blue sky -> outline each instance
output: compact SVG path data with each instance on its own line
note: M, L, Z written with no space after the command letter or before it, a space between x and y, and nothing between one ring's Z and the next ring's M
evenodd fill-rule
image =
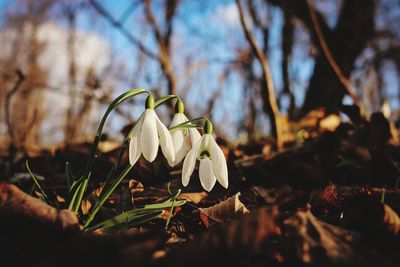
M199 0L181 1L174 23L173 48L174 71L178 78L178 93L190 89L186 99L196 116L205 111L206 104L218 89L218 82L220 75L227 66L223 61L229 61L235 57L235 50L247 46L238 19L235 1L231 0L209 1ZM125 78L116 85L115 94L127 90L131 86L152 88L160 86L165 89L166 85L157 63L145 57L144 62L138 58L136 48L121 34L113 28L102 18L89 15L97 13L90 7L80 12L78 18L78 27L89 32L95 32L108 43L113 55L113 61L125 67ZM213 113L215 120L224 124L220 127L228 137L235 137L238 123L244 118L243 84L237 72L232 71L222 88L219 99L223 99ZM303 100L309 77L313 74L314 61L310 53L310 41L307 31L302 27L296 27L295 34L296 42L293 48L293 53L289 68L293 89L296 95L296 103L299 107ZM281 62L282 58L281 41L282 13L279 8L270 7L263 11L270 16L269 25L270 30L268 58L270 62L275 86L278 92L282 87ZM156 54L157 50L152 33L145 26L141 4L137 5L124 21L124 26ZM121 19L125 12L132 4L132 0L97 0L117 19ZM386 81L384 90L395 97L399 87L399 81L395 71L387 71L384 75ZM320 7L326 14L330 26L334 28L337 18L337 11L329 5ZM268 134L268 125L263 114L259 121L259 125L264 134ZM137 81L133 81L133 73L139 66L143 65L143 73ZM186 74L187 60L198 65L190 75ZM0 0L0 9L14 4L14 1ZM399 107L399 101L391 98L391 103L394 108ZM65 25L65 21L56 18L57 23ZM163 11L154 6L154 10L156 14ZM256 36L260 37L259 33L255 32ZM388 69L394 68L388 64Z

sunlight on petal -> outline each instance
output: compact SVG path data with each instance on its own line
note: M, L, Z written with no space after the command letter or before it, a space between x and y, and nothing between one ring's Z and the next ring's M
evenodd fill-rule
M129 145L129 161L132 166L136 163L139 158L141 154L141 147L139 137L140 137L139 134L140 133L143 120L143 116L141 116L139 120L134 127Z
M190 148L191 147L188 148L186 140L186 136L184 135L184 131L181 129L175 129L171 131L170 131L174 147L175 155L175 160L174 165L175 165L181 162ZM185 115L181 113L176 113L171 123L170 127L173 127L187 121L187 119Z
M157 115L155 117L157 126L157 130L159 137L160 144L162 152L170 165L171 165L172 167L175 160L175 156L174 145L172 140L171 135L167 128L159 119Z
M142 147L142 151L143 155L147 161L152 162L156 158L158 150L159 142L157 131L156 116L155 112L151 109L147 109L145 112L141 130L140 141Z
M192 145L196 143L200 140L201 136L198 130L194 128L189 128L190 141Z
M187 155L184 161L182 171L182 184L185 186L187 186L189 182L191 176L195 167L196 160L198 156L201 143L201 140L199 140L199 142L194 145Z
M216 182L216 178L213 172L211 159L210 161L209 157L201 160L200 159L199 174L201 184L206 191L211 191L214 186Z
M215 175L219 183L225 188L227 188L229 183L228 180L228 173L226 160L224 155L221 149L216 142L214 138L211 138L210 141L211 151L210 149L212 164L213 172Z

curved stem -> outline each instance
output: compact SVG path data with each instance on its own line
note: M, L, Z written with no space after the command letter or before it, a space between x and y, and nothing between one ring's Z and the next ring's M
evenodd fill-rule
M192 122L199 121L203 120L205 122L210 120L207 117L203 116L197 118L189 120L185 122L169 128L169 130L171 130L183 128L197 128L201 129L202 127L202 126L194 124L192 124Z
M90 154L89 155L88 161L85 167L84 172L82 176L86 177L93 164L94 159L98 149L98 144L100 140L101 134L103 130L105 122L108 116L111 112L114 109L122 103L131 98L132 98L137 95L144 93L150 94L147 90L143 89L133 89L121 95L114 100L107 109L99 125L92 145Z
M90 178L90 174L89 174L94 162L94 160L98 151L98 146L103 129L107 118L111 111L124 102L140 94L145 93L150 94L147 90L143 89L133 89L118 96L110 105L103 116L96 132L89 156L82 175L78 180L79 181L77 185L75 190L71 190L69 198L71 199L69 204L69 208L72 207L75 212L78 212L79 207L88 184ZM112 175L113 169L110 174Z
M183 102L178 96L174 95L169 95L165 96L159 99L155 102L155 108L156 108L161 105L170 100L177 99Z

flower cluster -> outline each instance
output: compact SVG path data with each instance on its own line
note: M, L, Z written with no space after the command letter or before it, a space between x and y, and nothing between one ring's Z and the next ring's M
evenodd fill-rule
M146 100L146 108L132 130L129 148L129 160L131 165L134 165L142 154L147 161L152 162L156 158L159 146L161 147L161 151L171 167L177 165L183 160L182 181L183 186L187 186L196 164L199 159L199 175L201 184L206 191L211 191L217 180L224 188L228 188L228 176L227 165L224 154L216 142L212 134L212 125L210 121L206 119L203 129L204 133L202 137L196 128L183 126L191 124L184 114L184 106L182 101L178 99L175 108L175 114L171 122L169 129L161 122L154 110L155 105L153 97L150 94Z

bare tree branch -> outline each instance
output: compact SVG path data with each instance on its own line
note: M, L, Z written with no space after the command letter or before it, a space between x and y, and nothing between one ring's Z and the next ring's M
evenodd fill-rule
M135 37L128 31L125 28L122 24L118 21L100 4L95 0L89 0L89 2L94 9L101 15L113 26L121 33L134 45L141 51L150 58L158 61L161 59L160 58L146 47Z
M16 73L18 77L18 78L13 87L10 91L6 93L5 100L5 117L8 130L8 132L10 139L10 144L14 144L15 134L14 136L13 126L11 122L10 111L10 105L12 96L17 92L25 78L25 75L19 70L17 70Z
M255 38L249 29L247 25L245 20L243 8L241 0L236 0L237 6L239 10L240 19L243 31L247 40L251 47L253 52L257 58L262 68L263 73L263 77L262 77L266 87L266 89L262 91L264 108L266 112L269 116L271 123L272 132L277 144L278 148L282 146L281 130L280 119L280 114L276 100L275 95L275 91L272 79L270 68L266 57L263 51L258 46Z
M315 8L311 2L311 0L306 0L308 8L309 9L313 26L319 41L323 52L328 62L331 66L338 78L345 88L347 92L352 99L354 103L360 110L362 114L365 109L363 107L362 101L354 91L351 84L349 80L343 73L341 69L334 58L324 37L321 29L319 24L317 14Z
M178 1L172 1L172 7L169 8L174 11L167 12L166 20L168 27L167 34L163 35L158 25L157 24L151 8L151 0L143 0L146 19L149 24L152 28L159 47L160 56L159 59L160 66L168 82L168 94L175 95L176 93L176 79L173 70L172 62L169 49L169 44L172 31L172 20ZM170 3L166 3L167 6Z

